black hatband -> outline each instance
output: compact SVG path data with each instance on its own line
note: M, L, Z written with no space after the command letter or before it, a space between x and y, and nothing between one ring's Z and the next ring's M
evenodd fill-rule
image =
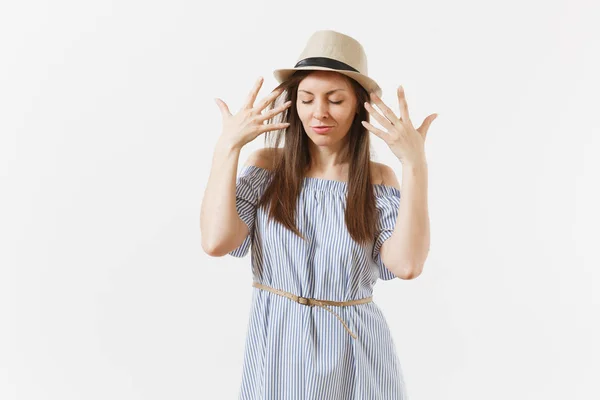
M297 62L294 68L301 67L311 67L316 66L323 67L340 70L344 70L351 71L359 73L359 71L349 65L337 60L325 57L312 57L301 60Z

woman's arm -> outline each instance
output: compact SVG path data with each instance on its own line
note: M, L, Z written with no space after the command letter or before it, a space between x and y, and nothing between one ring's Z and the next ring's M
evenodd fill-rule
M397 220L391 237L382 245L381 256L385 265L389 265L390 270L397 276L403 279L413 279L420 275L429 252L430 242L430 226L428 208L428 173L427 162L414 165L403 165L401 197ZM392 168L386 168L386 184L399 188L399 183Z
M211 256L223 256L240 245L248 234L248 228L238 215L236 207L236 191L237 169L241 148L229 144L219 140L213 155L211 171L201 204L200 222L202 249Z

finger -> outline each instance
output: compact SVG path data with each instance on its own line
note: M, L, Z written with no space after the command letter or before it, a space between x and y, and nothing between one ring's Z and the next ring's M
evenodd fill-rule
M228 106L221 100L217 98L214 98L215 102L218 106L220 110L223 117L232 115L228 108Z
M404 90L401 84L398 89L398 97L400 108L401 116L402 120L412 125L409 114L408 107Z
M370 124L369 122L365 121L361 121L361 122L365 128L387 142L389 135L388 133L381 130Z
M280 123L276 124L268 124L261 126L257 128L258 134L264 133L265 132L287 128L290 124L291 123Z
M370 114L372 116L384 127L390 130L394 129L393 125L388 119L384 117L374 108L367 102L365 102L365 108Z
M258 119L259 122L262 122L273 117L291 106L292 101L287 101L287 102L280 106L271 110Z
M399 119L394 113L381 99L381 98L374 93L371 93L371 97L373 101L378 107L378 108L382 110L383 114L392 124L392 125L396 125L400 122Z
M272 102L283 92L283 88L279 88L279 89L274 90L270 95L265 98L257 105L253 111L257 113L261 113L264 108L265 108Z
M263 82L263 77L259 77L250 93L249 94L245 103L244 104L243 108L245 108L249 109L253 108L254 100L255 102L258 93Z
M423 136L424 140L426 138L429 128L432 122L437 118L437 114L432 114L426 118L419 129L417 129Z

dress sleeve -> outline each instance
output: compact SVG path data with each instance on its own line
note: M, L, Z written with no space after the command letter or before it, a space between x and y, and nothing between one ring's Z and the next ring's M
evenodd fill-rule
M254 232L254 225L256 214L256 206L258 202L258 192L257 192L260 176L260 169L251 165L245 165L236 180L236 209L240 218L248 227L249 233L241 244L235 249L229 252L230 255L241 258L247 254L251 245Z
M380 249L383 244L392 234L394 230L398 213L400 202L400 190L391 186L377 186L376 201L378 211L378 215L376 229L373 252L372 256L378 268L379 278L383 280L390 280L397 277L386 267L381 259Z

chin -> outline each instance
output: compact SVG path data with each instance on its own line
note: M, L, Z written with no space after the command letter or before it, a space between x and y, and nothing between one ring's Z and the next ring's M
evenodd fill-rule
M311 140L315 145L320 146L329 146L338 142L340 140L336 137L332 136L318 136L314 137L310 137Z

